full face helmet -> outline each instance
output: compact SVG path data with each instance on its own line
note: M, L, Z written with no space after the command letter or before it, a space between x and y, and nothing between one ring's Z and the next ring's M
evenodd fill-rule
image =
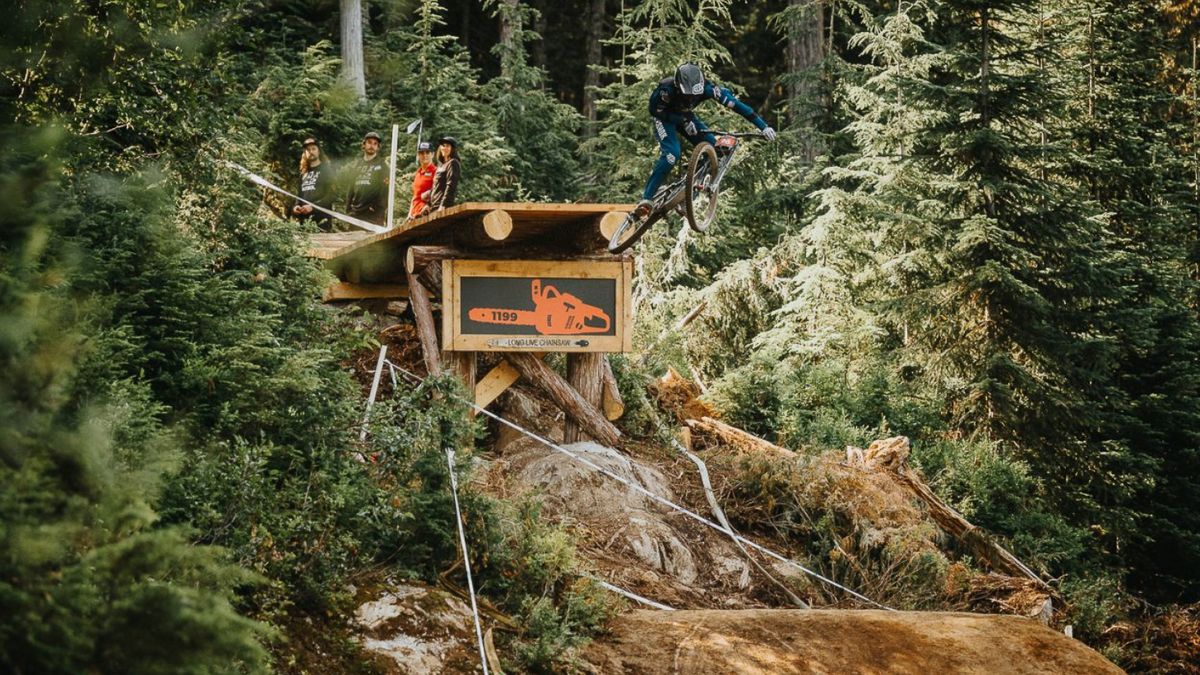
M698 65L686 63L681 65L675 70L674 81L677 90L684 95L699 95L703 93L704 89L705 80L702 72Z

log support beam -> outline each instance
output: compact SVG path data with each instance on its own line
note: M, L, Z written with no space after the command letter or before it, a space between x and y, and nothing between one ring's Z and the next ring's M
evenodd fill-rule
M410 303L416 323L419 338L427 371L432 377L442 374L442 366L440 358L440 349L429 295L423 283L410 273L406 275L410 294Z
M596 406L587 400L561 376L536 356L528 353L514 352L506 357L524 378L540 387L551 399L583 433L601 443L614 448L622 437L620 431L599 412Z

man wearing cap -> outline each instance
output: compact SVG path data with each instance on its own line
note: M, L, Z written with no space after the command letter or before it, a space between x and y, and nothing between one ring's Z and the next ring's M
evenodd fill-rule
M379 153L381 139L378 133L371 131L365 135L362 144L362 156L351 167L350 175L353 181L346 201L346 212L351 216L377 224L383 224L386 220L386 213L388 165Z
M458 143L455 138L447 136L440 139L437 143L437 159L439 165L434 176L433 185L429 202L429 211L435 211L450 207L455 204L458 185L461 173L460 163L458 157Z
M311 219L321 229L327 232L330 228L330 218L328 214L314 208L314 204L325 209L332 209L335 192L334 170L329 164L322 162L319 147L315 138L309 137L304 140L302 154L299 165L300 177L299 199L292 209L292 213L302 222Z
M408 216L409 221L424 214L428 208L428 202L433 184L436 167L433 162L433 148L431 143L427 141L418 143L417 152L417 168L414 174L413 185L413 195Z

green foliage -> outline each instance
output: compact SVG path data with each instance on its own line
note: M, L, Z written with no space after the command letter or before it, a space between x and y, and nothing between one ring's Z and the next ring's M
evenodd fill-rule
M481 591L500 597L502 606L513 613L522 629L511 645L519 668L529 672L561 672L563 666L570 661L573 649L584 645L618 609L619 603L613 596L589 579L581 577L581 568L570 535L559 527L551 526L540 518L540 503L528 498L509 504L497 503L497 528L489 545L489 555Z
M0 189L11 198L4 201L5 240L0 255L0 421L0 572L0 667L15 672L127 672L170 673L265 672L267 658L259 640L271 634L264 626L236 614L231 604L234 589L258 583L255 576L228 562L222 549L190 543L187 527L160 527L153 505L165 479L179 462L179 450L154 420L162 411L144 384L122 379L84 402L74 395L76 371L87 341L73 321L94 301L65 282L74 272L70 249L57 234L64 222L79 216L71 194L61 188L62 167L48 158L61 149L58 134L5 125L1 132Z

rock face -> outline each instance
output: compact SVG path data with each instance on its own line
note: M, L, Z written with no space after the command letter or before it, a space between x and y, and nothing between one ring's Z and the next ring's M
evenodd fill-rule
M585 548L612 563L612 581L625 581L635 589L649 583L658 587L654 598L667 603L684 600L676 593L661 594L666 588L685 593L698 587L723 591L745 588L749 581L749 563L727 538L663 506L651 498L537 442L518 439L505 448L503 465L494 468L504 472L510 486L520 492L531 492L543 500L544 514L568 525L579 525ZM663 474L615 450L593 442L581 442L566 448L625 480L667 500L676 500Z
M638 610L619 617L611 626L611 634L594 642L581 655L593 672L609 674L708 674L726 673L776 675L819 673L907 674L950 673L1039 673L1086 673L1094 675L1123 672L1090 648L1032 620L1011 616L954 613L830 610L701 610L669 612Z
M397 675L472 672L478 665L478 657L474 652L472 615L469 606L457 598L437 589L414 585L395 585L375 593L373 598L361 604L355 612L354 622L362 631L361 643L365 651L379 655L381 664L386 664L386 673Z

